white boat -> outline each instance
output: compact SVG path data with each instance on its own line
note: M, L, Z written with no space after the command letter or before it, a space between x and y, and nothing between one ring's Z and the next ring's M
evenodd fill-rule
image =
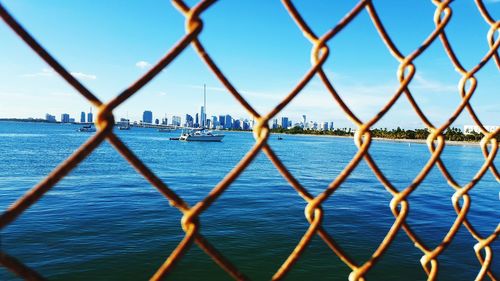
M179 138L179 140L184 141L192 141L211 142L221 142L225 135L221 134L214 134L210 131L205 129L193 129L187 132L183 132Z
M76 130L78 132L96 132L96 129L91 126L93 125L87 125L89 126L84 126Z
M212 142L221 142L225 135L221 134L213 134L212 131L202 127L203 128L192 129L185 131L182 132L180 138L179 136L179 140L184 141L189 141ZM204 84L204 107L203 107L206 113L206 87Z

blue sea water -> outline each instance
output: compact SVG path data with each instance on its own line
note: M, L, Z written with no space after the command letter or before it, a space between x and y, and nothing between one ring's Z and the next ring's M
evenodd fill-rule
M51 280L142 280L150 278L183 237L179 211L169 205L167 200L125 161L109 144L104 143L24 214L0 232L2 250L19 259ZM281 176L262 152L229 188L201 217L201 233L245 274L252 280L268 280L292 251L308 227L304 214L305 202ZM129 131L116 131L117 135L173 190L191 205L202 199L238 162L255 143L251 133L227 132L223 143L189 143L167 140L179 133L161 133L151 129L134 128ZM90 133L77 133L75 125L0 122L0 208L4 210L43 178L90 137ZM325 212L323 226L356 262L361 263L369 258L392 225L394 218L389 208L391 197L365 163L361 162L357 168L323 206ZM272 134L269 144L296 178L313 194L319 194L344 168L356 152L352 139L327 137L286 135L280 141ZM411 209L406 221L426 244L433 247L442 240L456 217L451 200L454 191L435 167L409 199ZM375 141L370 148L371 154L389 180L399 189L406 187L430 158L426 145ZM424 280L426 276L419 263L422 254L401 230L383 257L367 276L369 280ZM287 276L286 280L346 280L350 271L317 236ZM463 225L452 243L439 258L440 266L439 280L473 280L480 268L473 249L475 241ZM499 184L488 171L471 192L472 203L468 218L476 229L484 236L491 234L500 221ZM230 280L229 276L194 244L169 276L173 280ZM442 159L458 183L465 184L471 180L484 161L479 146L446 146ZM491 245L495 256L492 266L494 273L500 274L500 242L496 241ZM0 280L16 280L13 275L1 267ZM500 168L500 156L494 162Z

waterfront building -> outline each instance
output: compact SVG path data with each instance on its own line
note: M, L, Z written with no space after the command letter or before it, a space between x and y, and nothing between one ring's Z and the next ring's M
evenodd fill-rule
M194 126L195 128L199 127L199 115L197 112L195 116L195 121Z
M188 114L186 114L185 119L185 127L193 127L194 125L194 120L192 116Z
M292 122L290 119L288 122L288 128L291 128L292 126Z
M172 125L177 126L181 126L181 117L179 116L172 116Z
M333 130L334 129L333 122L330 122L329 130Z
M282 117L281 120L281 127L285 129L288 128L288 117Z
M212 117L212 121L211 125L213 125L210 127L214 128L219 125L219 124L217 116L212 116L211 119Z
M152 111L149 111L147 110L143 112L143 116L142 121L143 123L152 124L153 122L153 116Z
M68 123L71 121L69 120L70 118L69 114L65 113L64 113L62 114L61 115L61 122L64 123Z
M206 116L205 107L203 106L201 106L200 115L200 127L204 128L207 124L206 123L206 118L207 120Z
M165 115L165 118L162 118L161 124L164 125L168 125L168 119Z
M241 124L240 120L236 119L233 121L233 125L232 128L237 130L241 130Z
M158 125L159 125L160 122L158 118L155 119L155 124Z
M302 115L303 121L304 126L306 126L307 122L306 119L306 115Z
M206 128L211 128L211 120L209 119L207 119L205 125L206 123Z
M69 118L69 123L75 123L75 118Z
M53 115L47 113L45 117L45 120L49 122L56 122L56 117Z
M278 127L278 121L275 117L272 122L272 124L271 128L273 129L277 129Z
M250 130L251 128L250 122L248 120L244 120L243 123L243 130Z
M481 129L479 126L475 125L464 125L464 134L481 133ZM484 128L490 133L498 129L500 126L490 125L484 125Z
M93 115L91 111L87 114L87 123L93 123Z
M232 128L232 117L230 115L226 115L225 117L224 128Z
M85 123L85 112L81 112L80 124L81 123Z
M225 117L224 115L220 115L219 118L219 127L220 125L223 129L225 126Z
M326 131L330 128L328 126L328 122L323 122L322 128L325 132Z

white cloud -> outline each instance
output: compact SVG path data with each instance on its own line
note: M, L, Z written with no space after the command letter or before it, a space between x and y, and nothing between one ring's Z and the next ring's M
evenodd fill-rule
M168 94L165 92L160 91L159 93L158 91L158 95L161 96L165 96Z
M416 73L414 77L412 83L411 81L409 88L411 89L412 88L424 90L431 92L440 93L457 93L458 91L458 87L457 85L449 84L442 83L442 82L425 78L420 74Z
M44 68L39 72L29 74L25 74L21 76L23 77L50 77L54 76L55 73L53 69L49 68Z
M151 67L151 64L149 62L145 61L139 61L135 64L136 66L137 67L141 69L145 69Z
M97 76L93 74L87 74L79 72L71 72L71 75L75 77L76 78L84 80L96 80L97 78Z
M43 68L40 72L22 75L22 77L52 77L56 76L56 72L51 68ZM85 80L96 80L97 76L93 74L88 74L80 72L70 72L70 74L74 77L78 79Z

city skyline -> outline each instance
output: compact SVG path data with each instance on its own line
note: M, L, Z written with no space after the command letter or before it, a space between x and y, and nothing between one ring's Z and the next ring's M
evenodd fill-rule
M30 0L22 1L7 0L2 2L22 24L81 82L104 101L111 99L146 71L184 35L184 19L168 2L158 1L127 3L122 15L114 13L114 5L107 3L76 1L51 5ZM266 114L287 95L310 67L309 57L311 46L279 2L265 2L269 7L261 11L257 2L235 3L220 1L203 15L207 22L200 38L213 58L237 89L260 114ZM330 43L331 53L324 68L340 95L359 117L365 121L374 116L394 93L398 85L396 74L398 63L390 54L373 27L366 12L357 18ZM64 82L44 63L5 25L0 25L0 52L5 55L0 66L0 118L44 118L46 113L58 114L70 112L77 120L82 109L90 107L89 103ZM199 112L203 99L203 84L207 84L207 116L211 116L213 112L250 117L207 68L190 46L161 74L129 100L115 110L116 119L124 117L139 120L145 107L155 112L181 116L187 112ZM409 87L424 111L435 124L443 123L460 103L460 94L457 88L459 77L437 40L416 63L417 72ZM456 1L452 3L455 19L447 26L447 34L466 68L474 66L489 49L485 35L489 28L475 8L473 3ZM432 17L436 7L430 3L421 6L419 1L396 3L375 3L381 17L390 28L388 32L393 35L402 52L407 54L417 47L434 27L431 21L415 26L411 24L412 20L421 17ZM300 120L303 113L313 120L334 122L343 128L353 126L316 76L293 101L277 117L286 116L293 120ZM478 88L470 103L481 112L480 119L485 124L497 124L500 117L497 105L491 103L497 92L498 71L490 60L478 76ZM337 9L330 9L332 2L319 0L316 7L297 2L297 7L314 29L321 33L332 27L357 1L350 1L335 4ZM416 128L424 126L403 96L375 127L397 127ZM455 121L455 126L473 123L465 112ZM399 9L411 8L413 13L404 15L407 20L400 21ZM496 1L489 1L485 3L491 11L499 10L500 4ZM259 22L253 20L254 13L261 13ZM414 36L406 36L408 29ZM366 46L370 46L370 52L365 52Z

